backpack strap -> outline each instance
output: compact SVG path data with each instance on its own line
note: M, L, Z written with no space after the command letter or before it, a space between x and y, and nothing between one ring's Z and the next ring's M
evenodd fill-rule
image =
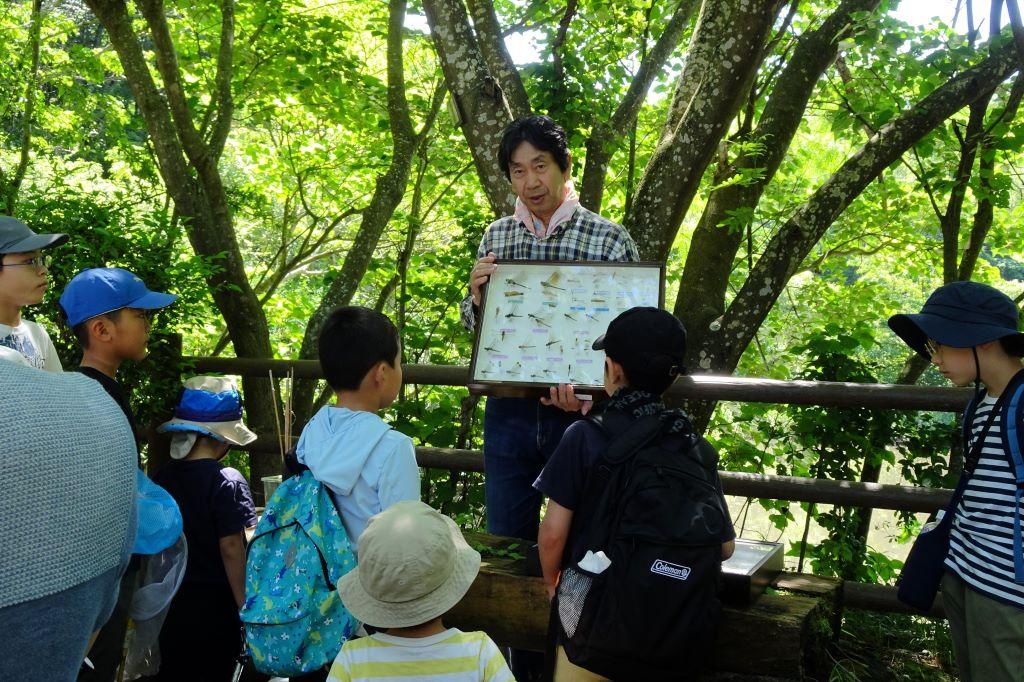
M1021 442L1020 423L1024 418L1022 410L1022 395L1024 395L1024 381L1017 381L1008 403L1004 421L1006 427L1004 431L1007 447L1005 451L1009 454L1011 468L1015 479L1014 525L1013 544L1014 549L1015 583L1024 584L1024 544L1019 511L1024 493L1024 458L1021 451Z
M614 465L623 463L646 446L663 432L665 426L658 414L653 415L646 415L634 421L624 430L617 434L613 434L613 439L607 447L603 455L604 462Z

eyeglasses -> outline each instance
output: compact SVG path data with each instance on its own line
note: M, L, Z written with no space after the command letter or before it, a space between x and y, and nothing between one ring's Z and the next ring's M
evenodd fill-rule
M0 265L0 267L10 267L23 266L34 267L36 271L40 271L44 269L48 269L51 263L51 258L45 255L41 255L26 260L19 263L8 263Z
M930 356L934 357L939 351L940 346L937 342L930 338L925 340L924 348L929 355Z

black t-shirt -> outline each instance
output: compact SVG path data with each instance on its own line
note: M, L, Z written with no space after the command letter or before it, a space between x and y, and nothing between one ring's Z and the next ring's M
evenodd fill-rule
M237 470L223 466L211 459L170 461L152 479L169 492L178 504L182 515L189 556L184 581L209 584L229 584L221 557L219 543L220 538L235 534L256 525L257 519L253 498L246 479Z
M131 406L129 396L122 385L115 379L92 367L78 367L75 371L97 381L119 406L127 418L138 448L138 431L134 413ZM141 456L138 463L141 469Z

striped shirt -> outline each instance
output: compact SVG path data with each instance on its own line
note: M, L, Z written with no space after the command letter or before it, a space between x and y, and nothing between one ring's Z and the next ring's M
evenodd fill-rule
M417 638L398 637L381 633L347 641L333 664L328 678L329 682L424 680L440 682L515 682L499 650L492 640L483 632L462 632L454 627L430 637Z
M997 601L1024 609L1024 586L1014 582L1013 532L1015 508L1015 480L1002 439L1003 416L999 415L994 421L982 447L978 464L966 487L964 495L956 510L950 534L950 549L944 564L975 590ZM986 421L996 402L996 398L986 395L978 405L971 427L972 442L979 437Z
M610 261L634 262L639 260L637 248L633 240L625 228L578 205L571 218L560 225L548 236L540 237L514 216L507 216L492 223L486 230L477 252L478 259L492 252L501 260ZM472 331L475 325L476 314L471 293L460 304L461 320L466 329Z

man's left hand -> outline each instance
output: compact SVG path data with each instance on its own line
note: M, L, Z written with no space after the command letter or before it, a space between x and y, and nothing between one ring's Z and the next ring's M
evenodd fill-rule
M570 384L561 384L559 385L550 387L550 397L541 397L540 400L544 405L553 406L568 412L580 412L584 415L588 414L593 405L593 400L581 400L575 396L574 387Z

